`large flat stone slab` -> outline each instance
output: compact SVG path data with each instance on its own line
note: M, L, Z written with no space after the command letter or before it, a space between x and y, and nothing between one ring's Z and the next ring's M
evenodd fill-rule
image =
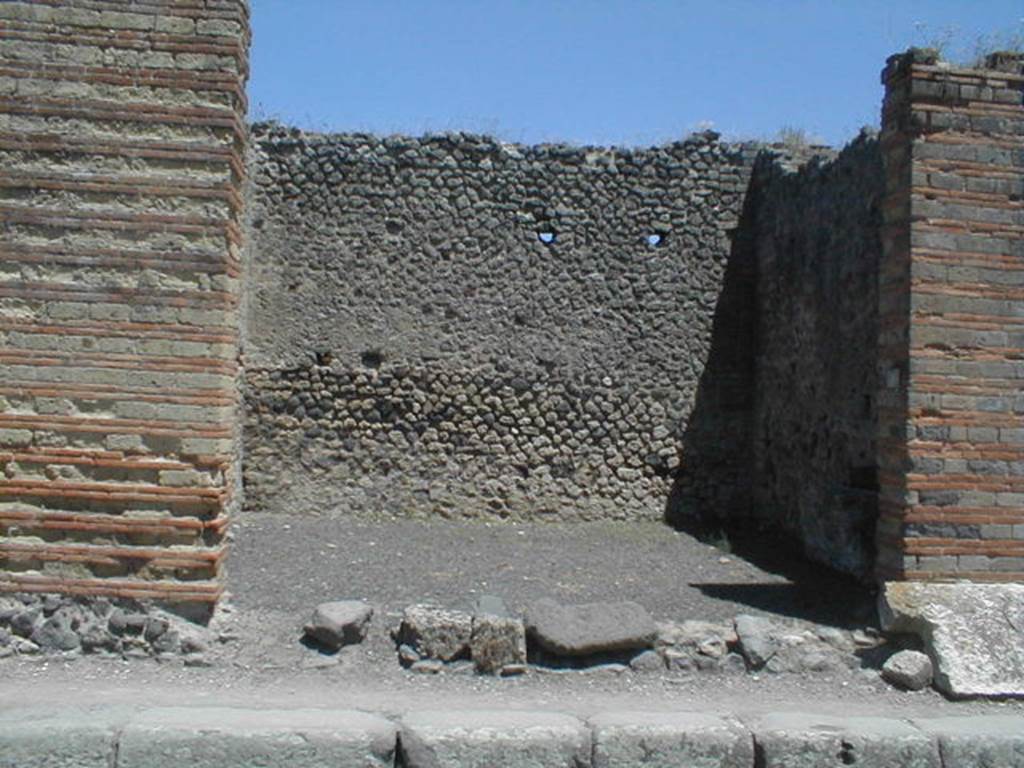
M620 768L628 766L642 766L649 768L750 768L754 765L754 745L751 733L736 720L703 713L683 712L608 712L589 718L593 741L593 768Z
M941 768L938 745L931 736L904 722L892 719L865 717L842 718L792 713L780 713L762 717L753 723L752 728L759 757L758 768L823 768L833 766L855 765L859 768Z
M990 715L985 716L939 718L915 720L914 724L937 739L944 768L979 768L983 767L1024 768L1024 715Z
M288 710L182 707L147 710L127 724L121 737L117 764L118 768L226 768L257 766L264 768L320 768L329 764L333 768L392 768L397 740L397 727L385 718L356 711L303 709Z
M657 636L657 627L647 611L640 605L630 601L571 605L562 605L550 599L541 599L528 606L525 618L527 632L545 651L562 656L584 656L607 652L624 651L651 647Z
M467 768L472 765L493 768L587 768L591 763L591 746L590 731L582 721L567 715L548 712L506 710L502 711L428 711L411 714L402 718L400 737L401 756L407 768Z
M1024 695L1024 584L1000 584L887 582L879 597L879 612L883 628L888 631L914 633L920 637L935 665L935 686L953 697Z

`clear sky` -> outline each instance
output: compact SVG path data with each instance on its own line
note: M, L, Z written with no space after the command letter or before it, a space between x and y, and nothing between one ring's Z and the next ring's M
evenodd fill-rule
M948 56L971 59L980 38L1020 44L1024 39L1024 3L1017 0L606 0L253 0L251 118L274 119L314 130L420 134L432 131L461 130L493 134L507 141L639 145L663 143L710 126L730 139L771 139L788 126L831 144L845 144L862 125L877 125L881 94L879 74L887 55L911 46L948 41Z

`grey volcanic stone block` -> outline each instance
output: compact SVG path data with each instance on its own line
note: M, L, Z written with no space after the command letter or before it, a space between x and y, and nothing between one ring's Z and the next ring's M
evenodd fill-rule
M9 719L6 715L0 717L0 768L107 768L114 764L117 736L117 724L91 713L71 713L63 712L59 718L31 715Z
M736 721L708 714L687 712L611 712L598 715L589 719L592 730L594 768L614 768L643 765L652 768L749 768L754 765L754 745L751 733Z
M477 671L484 674L497 674L504 666L525 664L527 660L526 635L523 623L517 619L488 614L473 616L472 633L470 644L471 656Z
M192 707L155 709L145 712L127 725L121 737L117 764L119 768L229 768L247 766L266 768L320 768L327 765L337 768L392 767L397 739L397 727L386 719L361 712L337 710L252 710Z
M863 717L840 718L792 713L781 713L763 717L754 723L753 728L759 768L823 768L830 766L856 765L862 768L941 768L938 745L932 737L901 721L881 718Z
M944 768L1024 768L1024 716L1014 715L990 715L990 716L956 717L915 720L914 724L923 731L937 738Z
M753 669L761 669L775 654L780 649L775 635L776 630L772 622L767 618L743 614L736 617L735 626L741 651Z
M950 696L991 696L1024 695L1024 584L977 584L965 583L937 584L906 582L888 582L879 596L879 613L883 628L889 631L914 633L920 636L935 665L935 685Z
M304 627L305 634L328 649L337 650L346 645L358 643L364 639L368 625L373 615L373 609L362 601L347 600L323 603L317 606L310 620Z
M496 768L586 768L591 765L591 747L590 730L578 719L559 713L516 711L428 711L408 715L402 719L400 737L401 757L406 768L466 768L470 766L484 766Z
M405 609L398 635L398 643L410 646L424 659L438 659L444 661L450 661L468 654L472 631L472 616L466 613L427 605L414 605Z
M657 638L657 627L646 610L634 602L599 603L565 606L549 599L541 599L528 607L525 619L528 634L546 651L563 656L585 656L597 653L649 648Z
M882 668L882 676L888 682L894 685L908 690L917 691L923 689L931 684L933 677L933 666L929 657L925 654L918 651L905 650L893 654L884 664Z

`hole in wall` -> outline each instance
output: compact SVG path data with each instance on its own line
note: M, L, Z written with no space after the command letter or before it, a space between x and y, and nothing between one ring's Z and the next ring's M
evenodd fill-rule
M385 224L386 230L390 234L394 235L398 234L402 231L403 227L402 223L397 220L387 220Z
M361 357L361 363L365 368L377 369L382 365L384 358L383 352L378 349L370 349L362 352Z
M556 233L549 231L542 231L538 233L538 237L539 241L547 245L553 244L556 240Z
M333 358L333 352L329 349L317 349L314 353L317 366L327 366L331 365Z
M659 247L663 245L665 241L665 236L659 233L652 233L646 236L646 240L649 246L654 247Z

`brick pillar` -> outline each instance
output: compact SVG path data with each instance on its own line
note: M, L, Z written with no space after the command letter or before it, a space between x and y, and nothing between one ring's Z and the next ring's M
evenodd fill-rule
M0 2L0 319L0 591L41 592L154 599L180 605L211 606L220 595L224 529L234 500L235 422L242 161L249 14L245 0L64 0L64 2Z
M923 580L1024 581L1024 189L1024 71L1020 57L995 55L984 69L963 69L940 63L927 52L913 51L890 58L882 77L885 88L882 140L887 179L880 286L880 343L879 454L881 513L878 529L878 575L881 580Z

